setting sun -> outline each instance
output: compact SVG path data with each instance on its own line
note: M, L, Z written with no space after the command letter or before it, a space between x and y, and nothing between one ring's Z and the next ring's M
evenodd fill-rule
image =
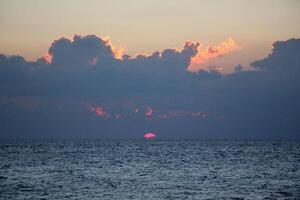
M150 132L145 134L144 133L144 138L147 139L154 139L156 136L156 134Z

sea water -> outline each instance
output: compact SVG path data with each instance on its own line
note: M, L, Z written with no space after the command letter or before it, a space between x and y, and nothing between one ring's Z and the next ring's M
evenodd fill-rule
M300 141L277 141L215 140L205 141L197 140L193 141L177 140L169 141L153 140L149 141L143 140L83 140L65 141L61 140L45 141L0 141L0 199L107 199L300 199Z

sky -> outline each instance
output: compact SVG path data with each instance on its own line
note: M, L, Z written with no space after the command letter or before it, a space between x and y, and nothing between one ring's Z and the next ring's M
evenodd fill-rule
M195 0L179 1L167 0L163 1L157 0L146 1L134 0L97 0L81 1L63 0L43 1L28 0L24 1L18 0L1 0L0 5L0 52L9 55L21 55L30 60L35 60L46 53L53 40L63 37L72 38L75 34L84 35L94 34L101 37L110 36L114 45L123 47L127 54L133 55L152 52L169 48L179 48L186 41L197 41L206 46L214 46L229 38L235 39L237 46L235 53L215 60L204 68L219 66L223 67L225 72L232 72L234 66L240 63L247 67L253 59L267 55L270 51L273 41L280 40L286 40L293 37L300 37L300 26L298 22L300 18L300 2L296 0L275 0L267 1L253 0L249 1L231 0L222 1L216 0Z
M283 139L300 138L300 129L298 125L300 109L300 37L299 13L300 2L296 0L276 1L213 1L136 1L130 0L124 1L31 1L1 0L0 8L0 138L53 137L132 138L141 138L148 132L155 133L157 139L170 138L219 138Z

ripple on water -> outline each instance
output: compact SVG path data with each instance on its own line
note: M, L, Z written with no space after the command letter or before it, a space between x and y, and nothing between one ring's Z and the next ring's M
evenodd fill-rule
M78 141L68 142L64 141L42 142L32 142L24 141L0 143L0 199L300 199L300 142L250 141L154 141L150 143L145 141L96 141Z

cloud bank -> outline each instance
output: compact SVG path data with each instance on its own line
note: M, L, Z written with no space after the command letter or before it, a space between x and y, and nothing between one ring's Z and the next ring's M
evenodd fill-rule
M300 129L297 123L300 118L300 74L299 70L300 64L300 39L274 42L272 51L268 57L253 62L256 71L245 71L238 65L234 74L224 75L218 70L204 70L200 67L210 60L234 51L236 47L234 40L230 39L214 47L202 48L199 42L187 42L179 49L167 49L155 52L149 55L138 55L133 57L125 54L124 49L113 47L109 38L100 38L94 35L76 36L71 40L64 37L53 42L46 55L34 62L26 61L22 56L10 56L0 54L0 138L17 137L86 137L109 138L142 138L145 132L157 132L160 138L299 138Z

